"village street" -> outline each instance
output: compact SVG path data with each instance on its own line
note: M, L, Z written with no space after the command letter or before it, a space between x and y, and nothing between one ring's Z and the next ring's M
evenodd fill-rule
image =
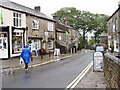
M81 72L82 72L85 67L92 62L93 58L93 51L89 51L87 52L81 53L75 56L70 57L63 60L62 60L48 64L45 65L32 68L28 68L30 69L26 72L24 69L17 70L14 74L8 75L4 75L3 73L2 79L3 83L2 84L3 88L66 88L68 84L72 82L72 80L76 78L79 74Z

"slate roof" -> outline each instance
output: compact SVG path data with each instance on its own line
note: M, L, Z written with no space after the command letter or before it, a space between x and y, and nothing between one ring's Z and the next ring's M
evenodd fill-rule
M109 21L120 9L120 7L118 7L118 9L109 17L107 21Z
M49 17L41 12L35 10L22 5L16 3L8 0L0 0L0 6L4 8L7 8L8 9L17 11L25 13L30 14L34 16L35 16L45 19L53 21L55 21L55 20Z

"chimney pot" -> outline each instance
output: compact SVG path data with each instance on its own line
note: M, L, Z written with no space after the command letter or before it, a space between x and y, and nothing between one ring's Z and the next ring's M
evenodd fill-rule
M41 10L40 6L35 6L34 9L35 10L40 12Z

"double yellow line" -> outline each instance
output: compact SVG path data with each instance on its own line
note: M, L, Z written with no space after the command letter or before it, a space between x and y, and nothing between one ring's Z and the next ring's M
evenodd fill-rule
M93 65L93 61L86 67L85 67L83 71L70 83L64 90L72 90L74 87L75 89L75 87L85 75L89 70L92 66Z

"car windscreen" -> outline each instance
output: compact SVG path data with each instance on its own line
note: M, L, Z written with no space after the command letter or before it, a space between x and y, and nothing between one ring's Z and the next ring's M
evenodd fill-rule
M96 51L104 51L104 48L102 47L96 47Z

